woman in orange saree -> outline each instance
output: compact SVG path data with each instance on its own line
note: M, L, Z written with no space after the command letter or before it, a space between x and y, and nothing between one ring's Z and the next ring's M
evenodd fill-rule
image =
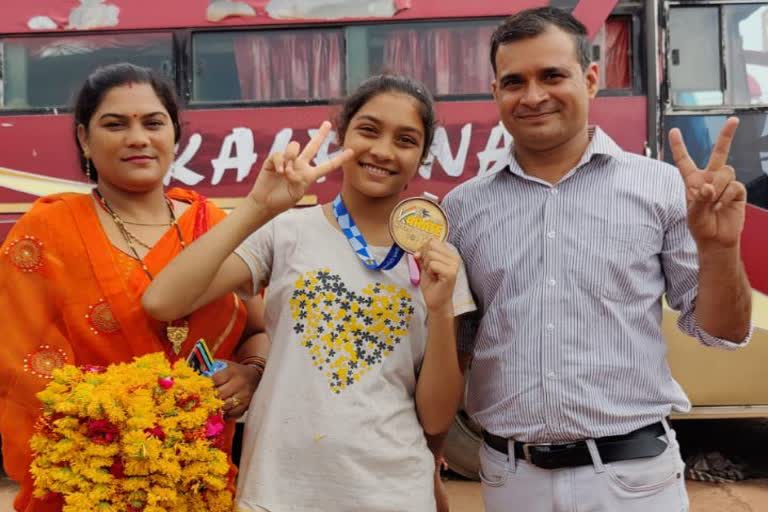
M178 252L226 215L196 193L179 189L162 192L163 168L152 171L152 162L161 167L173 155L160 155L164 146L153 139L159 134L140 135L141 127L129 128L133 110L139 109L136 122L154 129L142 113L142 90L149 99L148 112L159 112L150 95L154 95L169 126L176 113L162 102L165 85L145 69L120 64L95 72L129 85L113 85L103 91L94 118L106 104L111 116L123 116L124 129L107 126L107 138L122 130L123 143L114 148L96 139L99 126L91 126L87 141L86 168L98 167L98 183L95 195L63 194L41 198L15 226L0 250L0 309L3 315L3 342L0 351L0 427L4 465L9 476L22 486L13 506L20 512L60 512L63 503L60 496L32 497L33 483L28 470L33 456L28 445L42 408L35 394L44 388L55 369L66 364L103 366L132 360L135 356L163 351L171 361L187 356L197 339L204 338L217 359L259 361L253 340L239 343L246 324L246 308L233 292L168 325L154 320L143 311L139 298L152 279ZM261 367L231 363L214 381L231 419L243 413L257 384ZM150 183L149 193L159 193L153 204L137 195L137 179ZM227 422L225 447L230 448L235 422ZM144 155L149 162L126 159L125 155ZM120 234L127 225L132 231L121 241ZM136 226L149 226L140 238ZM110 150L117 155L110 166ZM133 203L151 207L128 208ZM158 212L156 218L141 213ZM170 340L177 334L176 345ZM137 218L147 222L130 222ZM128 178L117 173L128 172Z

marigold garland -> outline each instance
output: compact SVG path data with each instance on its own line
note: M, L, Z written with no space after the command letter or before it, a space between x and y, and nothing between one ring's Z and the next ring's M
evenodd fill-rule
M100 511L105 512L227 512L233 509L233 499L228 487L229 465L227 456L221 449L223 422L221 411L222 402L217 396L211 379L197 374L182 361L172 366L161 352L136 358L132 363L112 365L107 368L90 366L80 368L69 366L54 371L52 382L37 395L43 404L44 411L31 442L34 458L30 470L35 480L35 495L42 498L54 493L64 497L64 512Z

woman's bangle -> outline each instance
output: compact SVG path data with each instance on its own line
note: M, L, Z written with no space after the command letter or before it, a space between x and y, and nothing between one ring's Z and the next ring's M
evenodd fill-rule
M266 359L260 356L254 355L252 356L248 356L240 360L238 364L255 366L260 367L263 372L266 365Z

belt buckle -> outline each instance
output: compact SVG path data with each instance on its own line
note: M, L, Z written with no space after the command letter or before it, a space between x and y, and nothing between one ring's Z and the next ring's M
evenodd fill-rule
M522 448L525 461L532 465L536 465L531 456L530 449L533 447L547 446L551 446L555 443L523 443Z

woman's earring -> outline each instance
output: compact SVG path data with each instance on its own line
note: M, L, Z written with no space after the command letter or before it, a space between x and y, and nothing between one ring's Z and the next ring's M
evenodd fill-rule
M94 175L91 165L91 161L88 153L84 153L84 155L86 166L86 175L89 180L94 182L96 181Z

